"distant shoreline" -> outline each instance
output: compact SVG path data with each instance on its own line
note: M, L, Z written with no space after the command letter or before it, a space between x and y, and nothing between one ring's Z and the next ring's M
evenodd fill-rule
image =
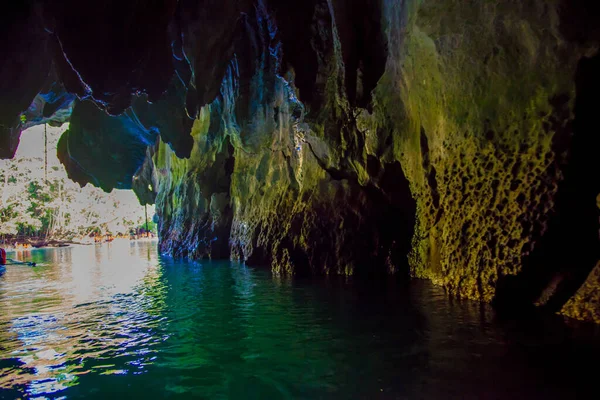
M150 238L140 238L136 239L122 238L117 238L111 241L93 242L89 243L74 241L65 241L53 240L46 243L34 243L36 244L29 243L30 247L23 247L10 244L0 244L0 247L4 248L7 251L21 252L26 251L46 249L52 249L69 247L76 246L90 246L99 245L107 243L112 243L115 241L121 242L125 241L132 242L147 242L158 241L158 237L152 237Z

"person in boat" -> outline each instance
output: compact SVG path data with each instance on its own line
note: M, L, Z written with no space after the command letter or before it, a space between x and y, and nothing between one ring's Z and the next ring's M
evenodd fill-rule
M12 265L26 265L34 267L37 265L35 262L23 262L10 259L7 258L7 254L5 249L1 248L0 249L0 266L4 266L8 264L9 263Z

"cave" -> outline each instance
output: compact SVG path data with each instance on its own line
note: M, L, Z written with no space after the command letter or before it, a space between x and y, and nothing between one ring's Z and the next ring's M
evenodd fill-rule
M596 112L600 83L600 5L593 0L467 1L435 0L167 0L144 3L136 0L70 1L31 0L3 5L0 19L0 158L9 159L16 153L21 133L32 126L70 124L58 143L58 156L72 181L106 190L133 189L142 205L156 205L160 255L202 263L230 260L268 271L276 279L350 279L354 282L430 282L451 299L491 304L502 316L559 315L570 320L600 324L600 182L595 154L600 147Z
M584 283L598 262L597 180L583 177L593 170L592 153L597 144L592 106L596 89L598 30L594 23L599 7L587 1L557 3L554 7L538 2L517 6L506 0L493 5L449 5L440 0L423 3L367 1L356 2L225 1L219 4L188 1L159 2L139 14L137 2L100 2L89 5L35 1L5 6L2 27L2 103L0 155L9 159L18 147L20 132L33 125L71 123L59 144L59 157L73 180L108 190L133 188L143 204L156 204L160 218L161 250L168 254L199 259L237 259L271 267L274 273L284 275L322 275L387 274L430 279L458 297L494 302L501 307L525 308L538 304L558 313ZM544 18L558 21L548 34Z

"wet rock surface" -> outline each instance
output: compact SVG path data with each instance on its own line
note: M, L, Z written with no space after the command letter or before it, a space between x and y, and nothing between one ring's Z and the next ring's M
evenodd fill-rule
M109 189L134 187L143 203L157 202L162 251L177 256L243 259L251 263L270 265L275 273L285 275L353 274L362 275L396 274L430 279L457 296L493 302L499 307L518 309L537 305L578 318L597 319L598 303L591 294L598 285L594 268L599 258L597 196L600 192L594 162L599 139L594 104L598 92L600 30L596 23L600 9L593 1L511 1L484 2L371 0L160 2L146 7L132 0L116 2L91 2L96 19L84 24L89 9L80 4L32 2L15 11L14 21L37 26L21 34L17 28L5 27L6 35L28 45L12 46L11 41L1 42L6 54L26 64L23 68L1 61L2 103L18 98L1 112L0 157L12 156L22 125L72 119L58 151L73 180ZM34 69L26 60L41 51L44 56Z

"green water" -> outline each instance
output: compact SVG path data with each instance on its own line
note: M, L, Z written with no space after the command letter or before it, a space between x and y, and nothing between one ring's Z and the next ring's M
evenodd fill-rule
M36 268L9 265L0 275L0 398L124 398L278 399L563 398L586 397L597 378L593 366L598 359L595 328L565 325L560 319L525 321L499 321L488 307L477 303L452 301L440 289L424 282L413 282L409 286L391 283L368 284L342 280L294 281L274 279L267 271L229 262L183 263L159 257L153 243L130 243L126 241L98 246L33 251L15 256L43 264Z

